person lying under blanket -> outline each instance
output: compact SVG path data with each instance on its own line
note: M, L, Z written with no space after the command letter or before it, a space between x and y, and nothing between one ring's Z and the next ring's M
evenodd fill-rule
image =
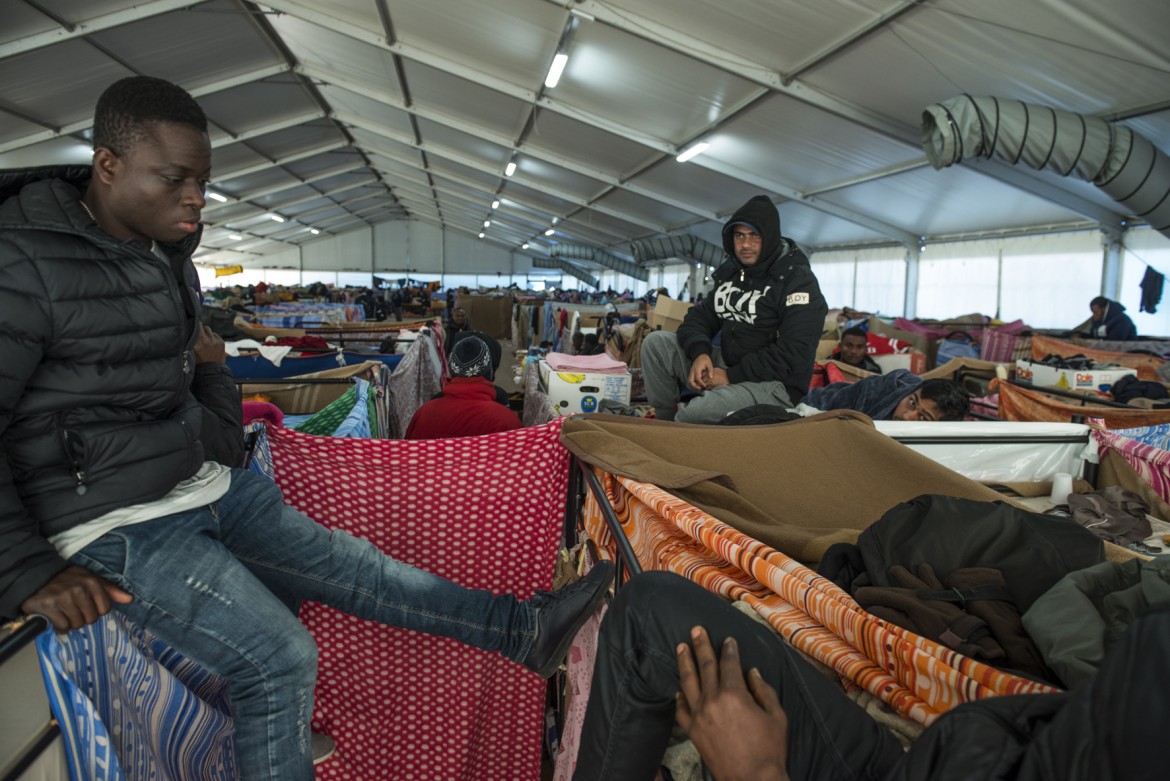
M865 378L855 383L838 382L819 388L811 389L802 402L801 414L814 410L821 412L842 409L856 410L876 420L921 421L961 421L969 411L969 394L956 382L939 379L924 380L904 369L898 369L886 375Z

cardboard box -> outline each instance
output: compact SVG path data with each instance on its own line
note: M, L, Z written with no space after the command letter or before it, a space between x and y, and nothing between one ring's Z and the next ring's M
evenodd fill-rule
M906 369L915 374L925 373L926 357L922 352L913 351L908 353L877 355L870 356L882 369L882 374L887 374L896 369Z
M542 384L554 407L562 415L597 412L601 399L615 400L629 405L631 390L631 376L628 371L622 374L563 372L550 371L546 362L540 361L540 368Z
M836 351L839 345L839 340L835 335L830 338L822 337L818 344L817 350L815 356L816 362L820 363L828 359L831 354Z
M659 294L654 308L649 314L647 321L652 330L664 330L672 332L676 332L687 312L693 305L689 303L673 299Z
M1093 370L1062 369L1021 359L1016 361L1016 379L1027 381L1038 387L1052 387L1068 390L1108 390L1122 376L1138 374L1135 369L1123 367Z

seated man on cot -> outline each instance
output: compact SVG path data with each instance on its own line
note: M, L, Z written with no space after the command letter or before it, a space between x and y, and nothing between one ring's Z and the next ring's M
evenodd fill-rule
M205 412L192 396L193 350L199 350L201 299L191 256L198 245L212 158L205 114L188 92L160 78L131 77L112 84L99 98L95 112L92 165L0 172L0 484L0 620L39 612L61 633L90 623L114 609L228 682L234 720L236 757L242 779L312 780L310 738L317 646L289 606L301 600L317 601L369 620L452 638L501 655L547 677L555 671L575 632L604 597L613 565L556 592L538 592L530 600L468 588L394 560L364 540L326 529L287 505L272 481L207 460L202 435Z
M1071 691L994 697L958 705L927 728L905 753L893 735L845 695L837 681L822 675L768 626L750 618L721 597L671 572L651 572L638 575L620 589L603 622L573 781L650 781L657 773L675 721L689 734L709 772L720 781L932 781L939 778L949 781L1103 781L1165 778L1166 764L1156 725L1170 724L1170 679L1164 673L1164 659L1170 651L1170 608L1163 606L1136 617L1105 655L1095 675Z
M1102 339L1117 341L1130 341L1138 339L1137 330L1131 318L1126 313L1126 308L1120 303L1098 295L1090 303L1091 318L1088 330L1083 335L1089 338Z
M645 337L641 351L647 398L659 419L693 423L716 423L730 413L756 404L796 405L808 390L816 351L828 309L807 257L792 240L781 236L779 212L767 195L750 198L727 222L722 233L727 260L713 272L716 289L700 303L690 308L676 333L658 330ZM683 386L699 394L679 409Z

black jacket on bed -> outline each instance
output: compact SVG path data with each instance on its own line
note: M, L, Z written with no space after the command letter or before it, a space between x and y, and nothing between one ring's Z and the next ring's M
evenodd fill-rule
M197 340L200 305L198 278L190 259L200 237L196 233L180 244L162 246L173 259L170 266L137 241L120 242L99 229L78 202L91 168L77 166L0 172L0 451L0 617L16 617L21 603L67 565L46 538L118 508L159 499L196 472L207 457L232 466L242 461L241 409L230 371L217 364L195 364L193 348Z

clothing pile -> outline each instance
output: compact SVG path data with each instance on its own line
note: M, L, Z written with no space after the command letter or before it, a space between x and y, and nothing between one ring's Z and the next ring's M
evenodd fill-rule
M827 550L818 572L848 591L869 613L987 664L1047 683L1069 688L1093 673L1108 647L1120 638L1129 622L1148 607L1170 603L1170 560L1105 562L1101 539L1123 541L1150 533L1141 502L1134 495L1115 491L1107 496L1070 496L1075 523L1067 517L1031 513L1001 502L989 503L928 494L894 507L860 535L856 544L838 544Z

